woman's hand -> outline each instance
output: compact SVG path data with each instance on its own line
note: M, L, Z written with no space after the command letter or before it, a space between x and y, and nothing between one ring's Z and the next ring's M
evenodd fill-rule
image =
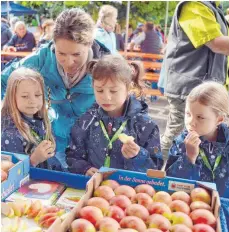
M134 141L130 140L127 141L127 142L123 144L121 151L123 155L126 159L129 159L134 157L137 156L140 150L140 148Z
M52 142L47 140L43 140L35 149L33 153L31 154L30 161L33 166L37 166L37 165L54 156L54 147L52 146Z
M191 131L191 133L190 131L184 141L186 149L186 152L189 159L192 164L195 164L197 158L199 154L199 146L201 142L200 138L199 140L199 136L195 131Z
M85 175L88 176L92 176L99 170L97 168L91 167L92 168L88 169Z
M10 47L7 47L7 51L12 52L16 52L18 50L14 47L12 46L8 46Z

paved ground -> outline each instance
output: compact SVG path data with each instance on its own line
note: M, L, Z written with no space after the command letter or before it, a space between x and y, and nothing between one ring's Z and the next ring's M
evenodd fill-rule
M149 113L151 117L152 117L159 127L160 131L160 134L163 134L165 130L166 124L167 119L169 111L168 108L168 103L165 97L158 97L158 100L151 102L148 98L147 101L149 108Z

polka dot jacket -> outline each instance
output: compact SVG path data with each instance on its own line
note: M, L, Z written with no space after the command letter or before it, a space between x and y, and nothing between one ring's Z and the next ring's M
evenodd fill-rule
M229 127L225 124L221 124L218 128L218 134L216 142L210 142L200 137L201 141L200 148L202 148L212 168L213 167L218 156L222 155L221 161L216 169L214 173L215 177L214 179L211 171L207 167L203 161L200 154L198 156L195 165L192 164L187 157L186 152L184 141L188 133L186 130L174 140L173 144L169 152L169 159L167 165L167 175L175 177L188 179L209 182L215 182L217 186L220 196L229 198Z
M10 116L6 116L8 117L2 117L1 126L1 150L3 151L12 152L31 155L36 146L35 144L32 144L27 141L20 133ZM43 140L45 136L45 129L43 120L37 117L32 118L26 117L26 116L22 114L22 117L23 121L29 125L29 127L35 131L39 137L39 138ZM54 157L53 157L42 163L41 163L36 167L55 170L62 170L61 166L58 160Z
M162 162L161 159L160 139L158 126L151 119L148 114L148 107L146 103L142 101L138 101L133 95L126 101L125 111L123 116L115 118L109 117L105 111L96 104L76 122L71 132L71 140L69 148L66 151L67 156L66 160L69 166L69 171L74 173L85 174L88 169L94 167L99 169L104 163L107 152L108 142L101 128L99 121L102 120L111 140L117 130L119 129L123 122L127 120L127 123L123 131L123 133L134 137L134 141L141 147L138 155L131 159L125 159L121 152L122 144L118 138L112 145L112 150L109 150L110 160L110 168L124 169L141 172L146 172L148 168L158 169Z

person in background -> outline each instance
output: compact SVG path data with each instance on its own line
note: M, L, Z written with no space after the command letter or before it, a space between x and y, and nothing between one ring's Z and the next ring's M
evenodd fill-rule
M167 175L180 178L216 183L218 191L221 197L229 197L229 128L227 123L229 122L229 95L224 86L215 82L206 82L194 88L187 97L185 112L185 124L186 128L175 140L169 152L169 157L167 165Z
M229 23L229 7L226 12L227 14L225 17L228 23Z
M76 122L71 132L71 141L69 149L66 152L70 172L92 176L102 166L120 169L124 169L141 172L146 172L148 168L158 169L161 164L159 128L148 114L148 107L145 102L137 99L136 96L140 95L142 90L140 83L141 78L143 74L143 68L139 63L133 62L129 65L125 58L115 55L104 56L100 61L91 61L88 65L88 69L92 74L94 91L97 103L81 117ZM129 136L126 141L121 141L117 138L123 133ZM132 95L133 85L136 89L136 94Z
M48 114L45 101L44 90L44 81L41 75L31 69L22 67L12 72L9 78L5 97L3 101L3 106L1 112L1 150L3 151L20 153L30 155L30 162L33 167L37 167L49 169L61 170L61 165L55 157L55 141L51 131L51 125L48 118Z
M4 45L6 45L10 40L12 36L12 32L11 31L7 20L3 18L1 18L1 50L3 49Z
M130 43L134 35L133 34L133 29L132 25L129 25L128 30L128 41L126 42ZM125 43L126 32L125 30L122 34L124 43Z
M54 21L51 19L47 19L47 21L46 19L42 25L42 34L39 40L37 47L41 47L40 46L47 43L51 41L53 37Z
M32 50L36 45L34 35L26 29L25 23L21 21L18 21L15 25L15 34L11 39L3 48L4 51L11 51L15 52L20 51L26 51L24 52L32 51Z
M52 127L56 142L56 156L64 167L68 167L65 161L65 150L70 141L70 131L76 120L80 116L89 108L91 107L95 100L92 85L92 79L86 68L88 62L94 58L97 59L109 52L106 48L97 43L94 39L94 33L95 25L90 15L78 8L71 8L64 11L58 16L55 22L53 36L53 40L43 46L35 52L21 60L4 69L1 76L1 92L3 98L7 85L7 81L12 71L21 66L35 68L44 78L46 95L50 102L49 116L52 123Z
M124 42L123 38L121 34L121 28L119 24L117 22L115 28L116 44L116 48L118 51L122 50L120 51L124 51Z
M99 13L99 17L98 15L96 34L96 40L97 40L110 50L111 54L113 54L117 53L116 44L116 37L114 31L117 20L118 13L116 8L112 6L108 5L104 5L100 8Z
M160 25L157 25L156 24L155 29L160 38L162 43L164 43L164 35L163 30L162 30Z
M162 46L162 42L157 33L154 29L154 27L153 23L147 22L144 26L143 30L144 31L131 41L130 47L130 51L132 51L135 45L140 45L141 51L141 52L146 53L156 54L160 54Z
M229 83L228 72L229 39L228 32L228 25L223 13L218 4L218 2L210 1L182 1L177 5L170 29L168 42L166 48L166 52L164 57L165 67L165 72L164 89L169 105L169 114L165 131L161 138L161 145L163 153L163 157L168 157L168 152L173 142L173 139L184 129L185 101L191 90L204 81L209 80L216 81L219 83L224 84L228 87Z
M133 32L133 38L131 39L133 39L142 33L144 28L144 23L139 23L138 22L137 27Z
M10 21L10 27L13 34L15 33L15 24L19 21L20 21L18 17L15 16L11 18Z

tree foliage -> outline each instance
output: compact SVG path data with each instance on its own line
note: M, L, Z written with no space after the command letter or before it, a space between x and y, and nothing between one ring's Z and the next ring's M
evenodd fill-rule
M55 19L60 12L67 8L78 7L82 8L86 11L91 14L92 17L96 22L97 18L99 9L101 5L108 4L112 5L118 9L118 19L123 28L124 27L126 18L126 13L127 1L121 1L123 2L117 1L57 1L21 1L19 3L25 6L33 8L37 10L39 15L44 15L48 18L53 18ZM130 23L134 28L138 22L152 21L156 24L164 25L165 18L166 12L166 1L131 1L129 19ZM169 1L169 13L170 19L173 14L178 1Z

